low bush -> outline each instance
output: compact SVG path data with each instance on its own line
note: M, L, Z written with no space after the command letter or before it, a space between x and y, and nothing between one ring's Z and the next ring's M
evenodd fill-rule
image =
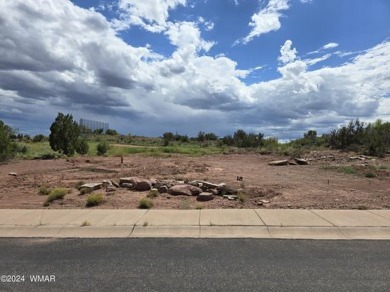
M104 200L103 195L99 193L95 194L92 194L88 196L86 206L89 207L97 206L101 204Z
M376 174L372 172L369 172L365 174L365 177L368 178L375 178L376 176Z
M39 194L42 195L49 195L50 191L50 189L46 186L41 186L39 189Z
M137 206L141 209L148 209L153 207L154 205L152 201L146 197L142 198L141 198L139 202L139 206Z
M78 191L80 191L80 195L83 195L92 193L93 190L90 188L84 188L86 187L82 188Z
M237 196L239 201L242 203L244 203L247 199L247 194L244 192L238 192Z
M58 200L63 199L68 192L68 189L64 188L55 188L57 189L53 189L49 194L46 201L47 202L49 203L55 200Z
M77 181L74 186L74 187L78 189L83 185L86 184L82 181Z
M151 189L147 195L148 198L155 198L157 197L159 192L157 191L159 190L153 189L152 190Z
M100 156L105 155L109 149L110 147L108 142L106 141L100 141L98 145L97 146L97 154Z

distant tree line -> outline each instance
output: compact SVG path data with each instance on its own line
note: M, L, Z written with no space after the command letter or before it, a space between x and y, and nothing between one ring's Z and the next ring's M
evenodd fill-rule
M216 141L220 147L224 145L229 146L233 146L241 148L253 148L263 146L264 138L264 134L260 133L256 134L252 133L247 133L242 129L236 131L233 135L228 135L220 138L215 134L211 132L208 133L201 131L198 133L197 137L192 137L190 138L186 135L174 134L171 132L167 132L163 133L162 138L164 147L171 142L178 141L178 142L187 143L191 141L196 141L201 143L205 142Z
M373 123L365 123L358 120L351 120L348 124L343 126L338 129L334 129L318 138L316 130L310 130L304 134L302 138L293 141L292 145L296 147L302 146L303 147L308 147L319 146L328 147L341 150L349 150L358 152L362 152L368 155L383 157L386 152L390 150L390 123L379 120Z
M120 135L116 130L108 129L104 134L102 129L94 131L79 126L73 119L72 115L68 114L59 113L50 128L50 133L49 137L39 134L32 138L28 135L18 134L10 127L0 120L0 161L4 161L12 158L18 153L27 153L27 148L16 142L40 142L49 141L50 145L53 150L65 155L70 156L76 152L83 155L89 153L88 135L104 135L114 136L122 141L130 142L132 139L131 133L126 136ZM318 147L328 147L333 149L350 150L376 156L383 157L386 152L390 151L390 122L385 122L378 120L373 123L367 123L361 122L357 119L351 121L347 124L337 129L333 129L328 133L318 136L316 130L310 130L303 134L303 137L289 142L294 149ZM178 133L164 132L161 138L165 147L173 142L184 143L199 143L206 146L210 143L219 146L226 146L242 148L254 148L263 147L267 149L275 149L279 144L277 138L264 138L264 133L248 133L241 129L238 129L233 134L220 137L213 133L200 131L196 137L190 137ZM98 138L99 143L97 147L97 151L98 155L103 155L109 150L109 144L106 138Z

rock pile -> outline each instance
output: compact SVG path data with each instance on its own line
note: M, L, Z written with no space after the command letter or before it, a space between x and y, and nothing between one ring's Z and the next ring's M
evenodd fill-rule
M214 199L214 195L219 195L230 200L237 200L237 191L223 183L218 184L202 180L185 181L171 180L167 180L147 179L135 177L126 177L124 178L120 178L118 183L108 180L103 180L102 182L88 183L79 187L79 190L86 189L90 192L100 189L105 189L108 194L114 192L119 188L124 188L135 191L143 192L152 190L157 193L166 193L173 196L197 196L197 201L208 201Z
M272 161L268 163L269 165L274 166L294 165L308 165L309 163L309 161L305 159L301 158L295 158L291 160L282 160Z

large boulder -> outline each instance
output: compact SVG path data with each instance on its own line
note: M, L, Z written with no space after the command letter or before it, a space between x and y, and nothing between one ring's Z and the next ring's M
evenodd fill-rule
M178 195L188 195L186 196L199 195L201 192L202 194L202 189L198 187L187 184L182 184L178 185L175 185L170 188L169 188L168 192L169 194L177 196Z
M134 190L139 191L147 191L151 189L152 188L152 184L150 180L138 178L139 177L129 177L127 178L120 178L120 185L122 186L125 184L132 184Z
M97 190L102 188L103 187L103 183L99 183L101 182L97 183L88 183L84 184L79 187L79 190L83 189L87 189L91 191Z

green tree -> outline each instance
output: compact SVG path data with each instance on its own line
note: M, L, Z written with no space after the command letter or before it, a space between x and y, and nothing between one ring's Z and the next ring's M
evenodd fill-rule
M206 139L205 132L201 131L198 133L197 140L200 142L204 142Z
M114 136L118 135L118 132L116 130L112 129L107 129L106 131L106 135L109 135Z
M75 151L80 133L79 125L73 120L73 116L69 114L65 115L59 112L55 120L52 124L50 128L51 133L49 136L49 140L51 148L55 151L59 151L59 152L69 156L73 155Z
M97 154L100 156L104 155L109 149L109 143L107 141L103 140L101 141L100 141L97 147Z
M12 129L2 121L0 119L0 161L4 161L9 159L13 157L16 153L17 144L12 141L11 136L13 133Z
M82 155L86 155L88 153L89 149L89 145L85 138L79 138L77 142L76 149L75 147L76 152Z

